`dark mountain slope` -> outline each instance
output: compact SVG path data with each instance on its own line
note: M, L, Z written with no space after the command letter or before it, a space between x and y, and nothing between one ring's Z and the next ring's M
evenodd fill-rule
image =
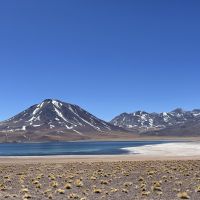
M96 137L103 135L108 136L112 133L115 132L125 131L121 128L106 122L98 118L76 105L70 104L58 100L48 99L41 103L32 106L24 111L9 119L0 123L0 136L9 141L13 138L21 138L18 140L30 140L30 141L34 138L40 138L49 140L51 137L57 140L56 138L74 139L90 138L90 135Z

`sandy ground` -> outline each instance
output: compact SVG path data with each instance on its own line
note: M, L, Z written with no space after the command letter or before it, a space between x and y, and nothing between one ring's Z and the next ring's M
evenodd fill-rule
M170 156L150 155L142 155L136 154L138 155L98 155L94 156L94 155L79 156L73 155L75 156L22 156L16 157L18 156L11 157L13 156L7 157L0 157L0 165L3 164L14 164L18 165L23 164L46 164L51 163L49 164L56 163L63 163L84 162L88 163L97 162L113 162L134 161L156 161L177 160L200 160L200 155L198 156Z

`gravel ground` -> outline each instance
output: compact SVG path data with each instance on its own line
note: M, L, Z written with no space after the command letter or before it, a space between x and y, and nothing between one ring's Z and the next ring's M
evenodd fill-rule
M69 199L88 200L98 200L102 199L109 200L139 200L143 199L150 200L165 200L188 199L200 200L200 161L195 160L172 161L130 161L108 162L90 162L58 163L36 164L0 164L0 199L10 199L15 200L20 199L47 200L45 199L65 200Z

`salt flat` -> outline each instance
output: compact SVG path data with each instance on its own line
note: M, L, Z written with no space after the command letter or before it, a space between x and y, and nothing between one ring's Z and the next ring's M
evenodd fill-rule
M200 156L200 142L174 142L172 143L159 144L151 145L147 145L136 147L131 147L123 148L124 150L128 150L129 152L129 154L136 154L152 156Z

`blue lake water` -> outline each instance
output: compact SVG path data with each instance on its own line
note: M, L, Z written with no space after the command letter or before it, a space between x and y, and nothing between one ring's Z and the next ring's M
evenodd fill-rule
M172 142L173 141L95 141L97 142L91 141L85 141L83 142L60 142L38 143L6 143L0 144L0 156L31 156L54 155L111 155L126 154L129 152L120 148L131 147L135 147L139 146L148 145L167 143Z

